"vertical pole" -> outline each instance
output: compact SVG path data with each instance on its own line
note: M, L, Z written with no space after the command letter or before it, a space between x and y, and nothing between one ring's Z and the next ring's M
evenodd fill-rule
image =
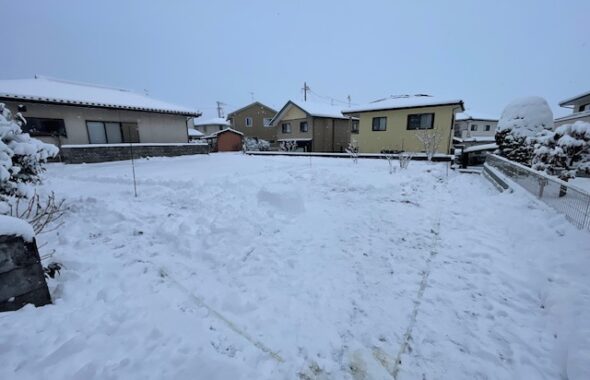
M132 166L133 183L134 187L134 195L137 199L137 194L136 177L134 159L133 149L133 145L134 144L130 143L130 150Z

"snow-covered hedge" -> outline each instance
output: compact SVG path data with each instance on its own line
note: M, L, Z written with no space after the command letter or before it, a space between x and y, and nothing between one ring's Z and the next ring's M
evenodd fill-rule
M4 104L0 102L0 200L5 200L12 195L19 198L28 196L32 194L33 188L29 185L39 182L39 174L44 170L43 165L49 157L55 157L58 153L58 148L53 145L44 143L36 139L31 138L29 134L22 132L21 127L26 121L19 112L14 116Z
M243 143L243 147L244 151L269 151L270 149L270 143L267 141L262 139L247 137L245 137Z
M552 175L557 175L561 179L566 181L575 177L578 171L590 173L590 123L578 121L573 124L568 124L560 126L554 131L545 131L537 137L534 151L533 164L533 169L544 171Z
M534 147L533 147L535 136L546 130L551 130L553 127L553 114L546 100L540 97L527 97L514 100L508 104L504 110L498 123L495 137L498 148L498 154L514 161L525 164L530 164L533 153Z

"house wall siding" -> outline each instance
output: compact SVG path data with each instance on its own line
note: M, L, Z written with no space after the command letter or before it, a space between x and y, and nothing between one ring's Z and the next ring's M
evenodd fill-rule
M424 151L424 147L417 137L415 130L407 130L407 118L409 114L430 113L434 113L434 128L442 135L442 141L436 153L448 154L450 152L452 135L453 117L457 106L439 106L437 107L429 107L365 112L359 113L359 132L355 137L358 143L360 153L378 153L384 150L402 150L416 152L420 152ZM387 117L387 127L386 131L372 131L372 121L374 117Z
M489 136L495 136L497 124L497 121L473 120L463 120L455 122L455 127L454 136L462 138L476 137ZM471 131L471 125L477 125L477 131ZM485 131L486 125L490 125L490 131Z
M243 133L248 137L254 137L274 142L277 138L277 127L264 127L264 118L272 118L276 115L275 111L259 103L255 103L250 106L238 112L232 113L230 117L232 128ZM253 123L251 127L246 127L246 117L252 117Z
M301 118L283 119L278 122L276 127L277 135L277 139L297 139L306 138L310 139L313 138L314 122L313 118L307 117L304 113L291 115L291 117L296 116L304 116ZM282 133L282 123L291 123L291 133ZM300 123L306 121L308 124L308 132L300 132Z
M9 101L2 101L15 113L19 104L27 106L27 111L22 113L24 117L36 117L64 119L67 137L60 137L59 142L56 138L48 137L40 137L41 140L58 145L67 144L89 144L86 121L104 121L137 123L140 140L140 143L188 143L187 120L185 116L124 110L115 110L107 109L47 104Z

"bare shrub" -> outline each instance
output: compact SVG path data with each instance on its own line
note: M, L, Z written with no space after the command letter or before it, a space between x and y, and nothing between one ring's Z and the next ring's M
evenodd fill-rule
M36 192L29 198L13 198L12 202L8 202L8 215L25 220L33 227L35 234L53 231L61 227L62 223L55 224L64 214L68 210L65 206L65 200L61 199L57 199L53 192L48 196L43 198ZM47 229L50 225L51 229Z

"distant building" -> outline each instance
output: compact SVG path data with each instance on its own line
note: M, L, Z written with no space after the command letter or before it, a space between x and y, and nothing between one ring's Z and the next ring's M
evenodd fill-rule
M227 118L231 125L231 128L244 134L244 136L249 137L266 140L273 144L276 140L276 127L272 126L271 123L272 118L276 115L277 111L259 102L255 102L232 112L228 114Z
M194 126L196 130L202 133L207 136L212 133L217 132L230 127L230 122L223 118L218 117L218 118L207 119L202 121L197 119L194 120Z
M201 140L205 135L201 132L193 128L188 128L188 131L189 141L192 141Z
M208 142L211 153L212 152L219 152L240 151L242 148L243 137L243 133L230 128L227 128L220 131L215 132L203 138Z
M299 150L317 152L343 152L350 142L352 123L353 118L343 115L340 107L310 102L302 102L289 100L271 121L271 125L276 128L277 138L278 143L294 142Z
M385 151L398 151L421 152L425 150L424 145L417 136L421 130L431 130L440 136L441 141L438 145L437 154L450 154L452 149L452 136L455 114L464 110L463 100L447 100L425 95L404 95L402 96L393 96L360 106L353 107L343 112L347 115L357 116L360 118L356 137L360 153L379 153Z
M559 103L560 106L566 108L571 108L573 112L571 115L566 116L555 119L555 127L565 124L569 124L573 123L577 121L583 121L590 122L590 92L587 92L565 100L564 100Z
M495 135L498 119L493 117L485 116L467 111L455 115L454 136L464 139L475 137L494 137Z

